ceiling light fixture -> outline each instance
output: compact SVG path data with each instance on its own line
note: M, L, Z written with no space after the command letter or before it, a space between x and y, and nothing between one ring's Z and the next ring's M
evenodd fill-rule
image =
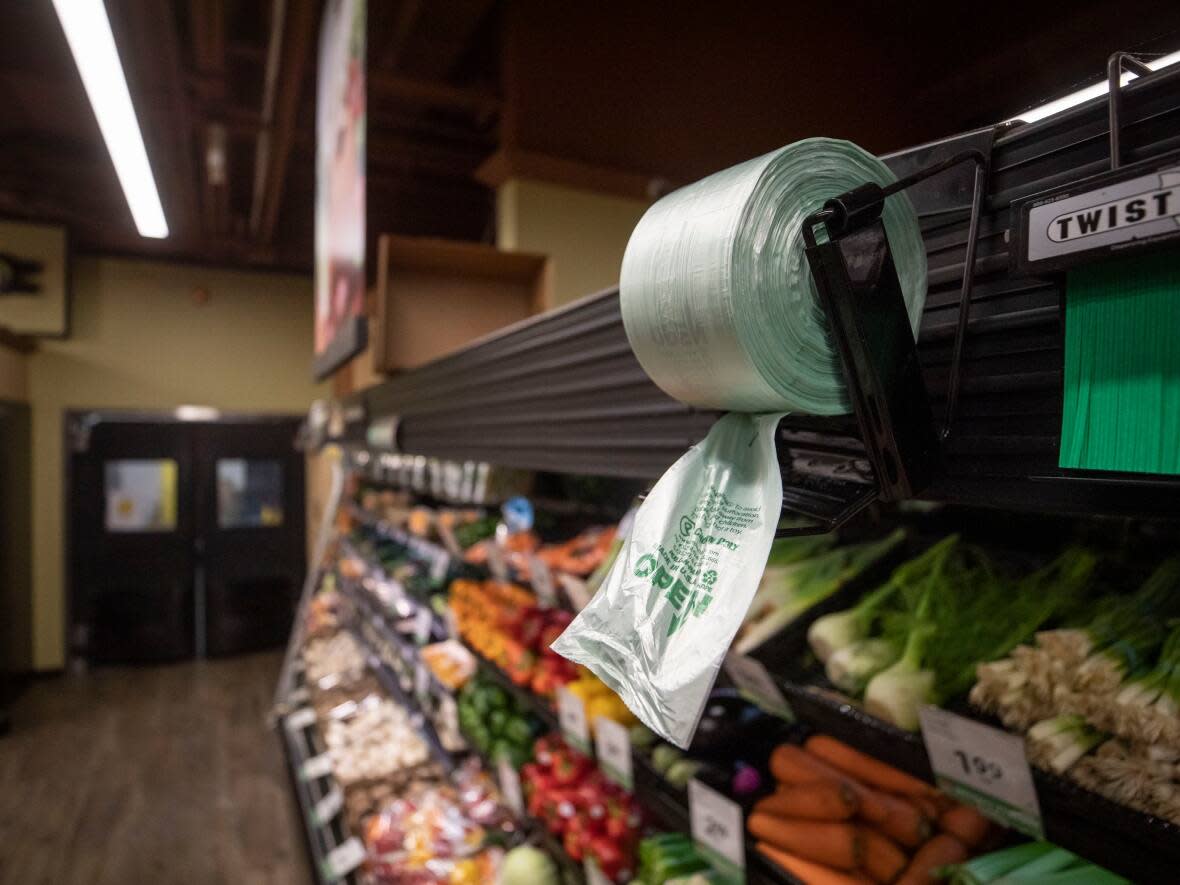
M1104 79L1103 81L1016 115L1003 122L1021 121L1031 123L1045 118L1087 101L1107 94L1109 90L1109 83ZM1175 52L1147 62L1146 66L1155 71L1171 65L1180 62L1180 52ZM1123 74L1120 82L1124 85L1137 76L1133 73L1127 72Z
M141 236L151 238L166 238L169 232L105 8L103 0L52 0L112 160L135 224Z

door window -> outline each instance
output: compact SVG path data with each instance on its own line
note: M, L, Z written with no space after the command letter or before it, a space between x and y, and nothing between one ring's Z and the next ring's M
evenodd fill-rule
M177 491L178 465L174 459L124 459L106 461L104 465L105 530L114 533L145 532L171 532L177 529Z
M216 465L218 525L222 529L228 529L281 526L283 522L283 471L281 461L257 459L218 459Z

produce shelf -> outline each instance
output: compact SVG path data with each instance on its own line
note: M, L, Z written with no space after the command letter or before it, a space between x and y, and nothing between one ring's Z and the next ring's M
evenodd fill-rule
M294 729L288 726L289 713L276 719L276 728L283 751L292 792L298 806L306 851L314 880L322 885L343 882L353 885L358 881L352 873L340 879L331 875L327 867L328 854L349 838L339 813L326 823L315 820L314 809L317 803L332 791L334 781L330 775L312 779L304 779L300 773L305 761L325 751L315 725L300 729Z
M431 755L447 773L453 772L457 764L455 756L444 748L429 716L414 697L402 688L398 674L381 656L380 651L360 627L353 623L348 629L365 650L367 665L385 692L397 703L409 711L411 724L426 744Z
M1180 864L1180 827L1159 818L1122 806L1060 777L1033 768L1033 774L1047 839L1133 881L1149 883L1175 881ZM902 770L934 784L934 778L921 736L895 727L868 714L835 693L812 686L789 684L783 685L784 692L798 718L816 729Z

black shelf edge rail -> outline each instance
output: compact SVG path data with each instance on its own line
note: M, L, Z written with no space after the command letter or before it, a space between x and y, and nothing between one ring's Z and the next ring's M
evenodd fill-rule
M1180 866L1180 827L1114 802L1069 781L1033 767L1033 774L1047 840L1138 883L1173 881ZM925 781L936 782L920 735L899 729L871 716L836 693L812 686L781 682L782 689L800 722Z
M1102 97L1036 123L989 128L990 168L973 267L974 281L965 322L958 404L944 453L942 474L923 496L957 503L1015 509L1151 517L1177 515L1175 478L1067 471L1056 466L1062 416L1064 286L1060 277L1022 277L1011 271L1012 202L1109 168L1109 115ZM397 418L397 449L407 453L566 473L653 479L706 433L717 415L673 401L649 380L630 350L622 324L617 291L612 289L502 330L441 359L402 374L344 401L345 441L363 445L366 421ZM918 342L922 373L935 415L945 412L967 245L970 174L940 179L913 197L921 222L929 266L929 286ZM1128 163L1180 149L1180 65L1133 81L1121 90L1121 156ZM980 130L888 155L882 158L899 174L980 142ZM840 436L848 424L790 415L783 428ZM783 451L784 476L791 470L794 456L790 444Z
M326 822L316 821L314 810L318 802L331 792L335 784L330 774L310 779L303 776L302 767L308 760L325 752L316 723L299 729L288 725L289 713L275 719L275 726L286 763L291 789L302 824L301 830L313 880L321 885L345 882L354 885L357 881L354 873L337 879L329 874L327 860L332 851L350 838L339 813Z

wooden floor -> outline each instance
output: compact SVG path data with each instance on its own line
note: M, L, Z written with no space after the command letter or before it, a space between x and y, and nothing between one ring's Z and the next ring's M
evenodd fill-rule
M174 883L239 883L253 885L308 882L309 876L279 744L265 721L280 662L278 653L150 668L103 668L84 676L68 676L37 682L15 703L12 732L0 740L0 883L31 885Z

